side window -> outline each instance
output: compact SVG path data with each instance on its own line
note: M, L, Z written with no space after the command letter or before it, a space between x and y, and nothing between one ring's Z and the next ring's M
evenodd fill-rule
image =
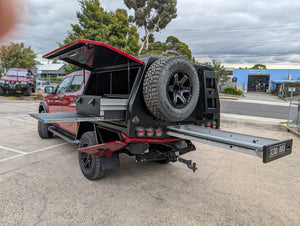
M56 90L57 95L58 94L65 93L67 91L70 81L72 78L73 77L68 77L64 79L58 86Z
M69 89L68 92L75 92L79 90L80 90L81 86L83 82L83 75L77 75L79 76L74 76L74 77L72 81Z

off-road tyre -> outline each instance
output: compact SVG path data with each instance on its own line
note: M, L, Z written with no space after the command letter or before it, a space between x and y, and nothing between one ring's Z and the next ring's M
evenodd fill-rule
M53 137L53 133L51 133L48 129L50 125L46 123L44 123L40 121L38 121L38 132L39 136L43 139L48 139ZM43 110L39 113L45 113L45 110Z
M186 119L191 115L197 104L199 96L199 80L196 69L194 67L188 60L179 56L173 56L169 57L164 57L157 60L150 66L145 75L143 82L143 95L145 103L150 113L157 118L165 121L174 122L182 121Z
M85 153L81 152L78 152L79 162L80 167L83 174L87 179L91 180L95 180L104 178L107 174L108 170L106 170L102 169L102 158L98 156ZM94 132L88 131L90 132L85 132L82 136L80 140L79 147L80 148L91 146L97 144L95 134Z
M24 96L31 96L32 94L32 87L28 87L24 92Z
M1 87L0 88L0 95L4 95L2 96L6 95L6 90Z

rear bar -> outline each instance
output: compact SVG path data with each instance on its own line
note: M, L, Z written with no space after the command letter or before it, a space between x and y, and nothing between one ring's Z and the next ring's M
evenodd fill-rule
M249 135L224 131L208 128L203 127L195 125L179 125L175 126L171 126L167 127L167 135L184 139L196 141L207 144L252 155L262 158L264 163L266 163L290 154L292 150L292 139L282 140L282 141L273 139Z

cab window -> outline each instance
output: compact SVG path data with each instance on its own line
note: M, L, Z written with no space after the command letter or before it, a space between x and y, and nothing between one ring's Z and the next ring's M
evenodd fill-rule
M71 82L72 77L68 77L64 79L58 86L56 92L57 94L66 93L67 90L69 86L70 80Z
M83 75L77 75L79 76L74 76L74 77L70 85L70 87L68 91L69 92L75 92L79 90L80 90L81 86L83 82Z

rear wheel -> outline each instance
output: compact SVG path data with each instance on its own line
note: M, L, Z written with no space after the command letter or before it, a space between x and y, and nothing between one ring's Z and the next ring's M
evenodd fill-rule
M101 157L94 155L89 154L82 152L78 152L79 162L80 167L82 172L87 179L91 180L95 180L100 179L105 177L108 171L102 169L102 164ZM95 145L97 144L96 139L94 132L88 131L90 132L85 132L82 136L80 140L79 148L81 148L90 146Z
M50 125L42 122L40 121L38 121L38 133L40 137L44 139L48 139L53 137L53 133L51 133L48 129ZM44 109L39 113L46 113Z

